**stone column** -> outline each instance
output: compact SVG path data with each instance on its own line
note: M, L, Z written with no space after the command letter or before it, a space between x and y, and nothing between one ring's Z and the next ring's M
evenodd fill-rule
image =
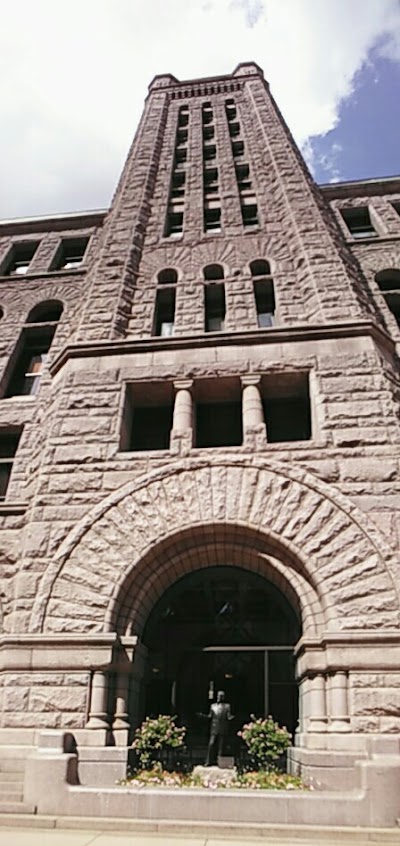
M171 434L171 451L175 454L185 454L192 448L193 442L193 400L192 396L193 380L178 380L174 382L174 387L176 392L175 399L173 417L173 426Z
M254 448L256 446L265 447L266 439L266 427L264 419L264 414L260 390L261 377L257 375L247 375L241 377L242 391L242 409L243 431L243 443Z
M328 690L329 712L330 719L329 728L329 732L337 732L341 733L350 731L350 717L348 713L348 680L345 672L340 671L333 674L328 678Z
M91 690L91 698L89 718L85 728L92 729L109 729L109 724L107 711L108 691L108 677L106 672L98 670L94 672Z
M310 678L310 702L309 725L309 730L312 732L324 733L327 727L326 702L325 678L321 673L315 676Z
M129 675L123 671L119 671L117 675L116 686L115 713L112 727L114 730L119 729L129 729L130 727L128 709Z

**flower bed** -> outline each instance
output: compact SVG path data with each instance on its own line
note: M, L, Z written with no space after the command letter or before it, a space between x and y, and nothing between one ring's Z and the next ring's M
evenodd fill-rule
M171 788L194 788L223 789L227 788L261 790L285 790L308 789L299 778L287 774L274 771L252 771L238 774L234 769L231 773L221 772L221 777L215 776L215 772L199 774L164 771L161 766L155 766L151 769L139 771L118 782L119 785L137 788L155 787L160 788L164 787Z

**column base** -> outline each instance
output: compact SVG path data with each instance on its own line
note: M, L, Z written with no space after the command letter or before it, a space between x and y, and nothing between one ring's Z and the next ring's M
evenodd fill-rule
M85 726L86 729L104 729L109 730L110 726L106 715L99 715L97 716L90 716L88 721Z

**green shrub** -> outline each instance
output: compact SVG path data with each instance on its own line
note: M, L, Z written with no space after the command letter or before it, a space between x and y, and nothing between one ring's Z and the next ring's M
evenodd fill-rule
M291 736L285 727L280 727L278 723L269 715L266 719L260 719L252 718L251 722L244 725L238 735L243 740L247 747L249 757L254 766L260 770L270 771L276 769L279 760L287 749L291 744Z
M137 752L140 769L146 769L150 768L152 764L159 761L163 754L172 749L179 749L183 748L186 731L185 727L179 728L174 721L175 718L167 715L160 715L156 718L147 718L135 732L134 739L132 746Z

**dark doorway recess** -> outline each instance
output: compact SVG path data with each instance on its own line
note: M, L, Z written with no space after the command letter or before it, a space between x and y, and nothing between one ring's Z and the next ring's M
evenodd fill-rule
M147 670L145 678L145 715L176 714L180 722L188 727L191 750L201 758L207 742L209 722L199 714L206 714L219 689L225 691L235 717L232 726L231 740L233 744L238 730L253 712L259 717L270 714L293 733L297 720L297 687L295 681L293 648L302 633L297 613L281 591L260 575L235 566L211 566L181 577L158 601L148 619L143 636L143 641L148 650Z

